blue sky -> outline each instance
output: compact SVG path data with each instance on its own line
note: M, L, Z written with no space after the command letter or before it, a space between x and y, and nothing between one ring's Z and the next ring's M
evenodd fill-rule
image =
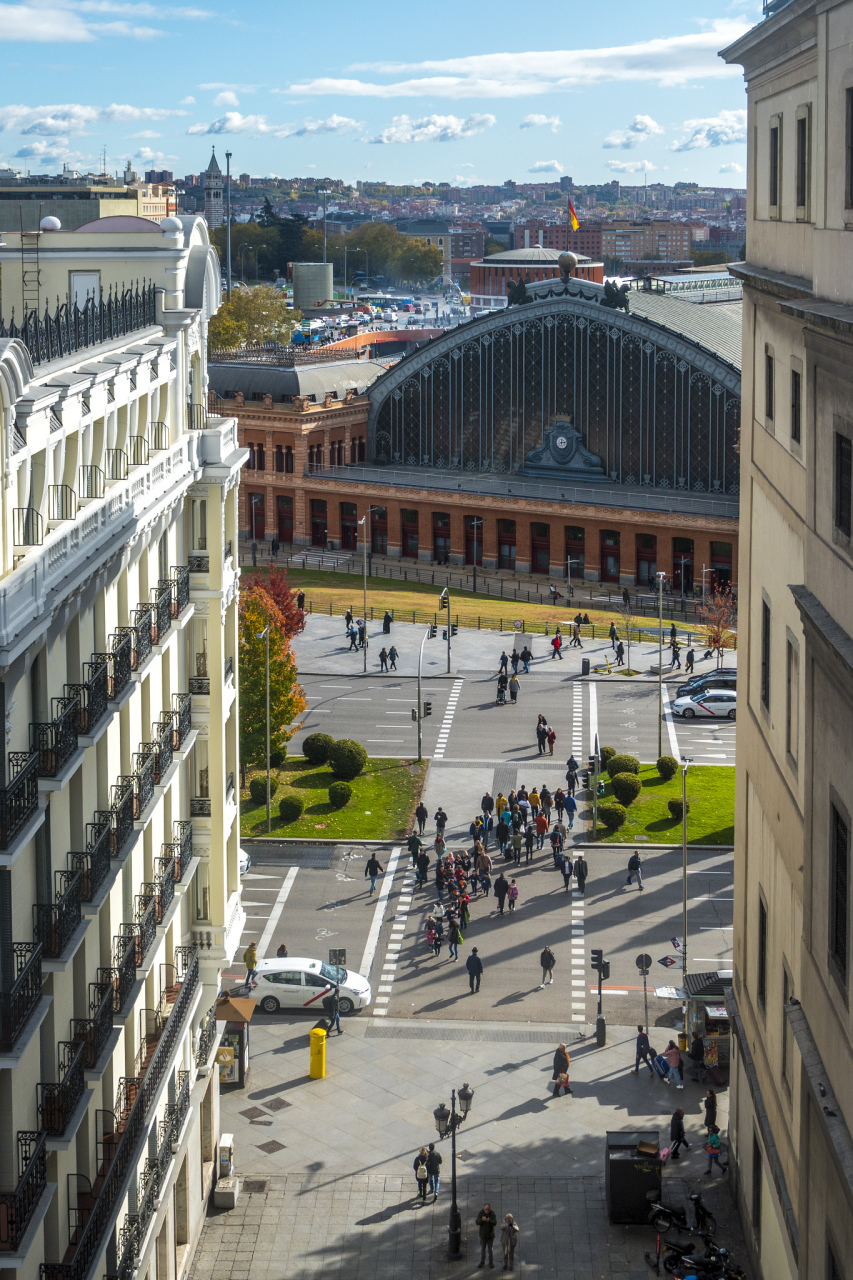
M64 163L93 168L105 146L108 168L168 168L178 176L205 168L214 143L219 154L232 150L234 173L326 176L405 183L430 179L462 184L572 175L576 182L686 180L715 185L745 185L745 98L740 68L725 66L716 53L761 18L758 0L735 4L570 0L558 13L503 0L434 0L428 5L253 0L243 7L217 0L167 5L154 0L31 0L0 4L0 163L35 172L55 171Z

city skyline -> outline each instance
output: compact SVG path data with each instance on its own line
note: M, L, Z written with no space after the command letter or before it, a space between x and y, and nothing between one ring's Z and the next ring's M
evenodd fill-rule
M502 0L490 6L487 27L477 6L461 11L440 0L422 30L408 17L368 28L361 14L335 2L329 44L320 43L310 11L258 5L248 19L234 18L220 0L196 8L117 0L65 0L57 6L32 1L4 5L2 41L6 104L0 107L0 165L39 174L63 168L98 169L105 150L108 173L125 168L199 172L207 166L211 145L234 152L234 170L258 175L339 174L348 182L385 180L396 185L443 179L458 186L557 179L564 173L588 184L694 181L704 185L744 184L745 100L741 74L718 58L718 50L742 34L760 15L756 0L731 7L723 18L706 1L690 16L669 0L643 12L616 0L606 25L577 5L558 49L543 48L541 38L517 37L517 10ZM283 46L280 63L258 65L258 41L279 28ZM181 45L180 73L161 53Z

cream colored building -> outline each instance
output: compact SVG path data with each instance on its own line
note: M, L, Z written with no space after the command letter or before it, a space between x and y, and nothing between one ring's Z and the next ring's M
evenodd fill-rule
M83 302L18 336L7 331L11 306L20 317L23 290L19 238L7 233L1 252L6 330L0 337L0 433L4 477L0 497L0 689L5 737L0 767L0 1272L26 1280L177 1279L185 1273L201 1228L220 1133L215 1004L222 969L233 957L244 922L238 870L237 771L237 484L245 453L237 447L235 421L206 415L206 324L220 303L219 266L203 220L191 216L156 224L114 217L108 230L43 233L38 256L43 297L75 295Z
M732 1086L730 1117L732 1172L756 1273L770 1280L798 1277L829 1280L853 1274L853 1081L851 839L853 828L853 218L853 4L850 0L765 3L766 19L722 53L726 61L743 65L748 89L748 210L746 263L730 269L744 281L744 309L738 717Z

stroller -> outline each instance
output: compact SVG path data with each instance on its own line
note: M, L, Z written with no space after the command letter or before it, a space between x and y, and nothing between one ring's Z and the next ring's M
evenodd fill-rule
M496 699L496 705L505 705L507 698L507 684L506 677L502 674L498 679Z

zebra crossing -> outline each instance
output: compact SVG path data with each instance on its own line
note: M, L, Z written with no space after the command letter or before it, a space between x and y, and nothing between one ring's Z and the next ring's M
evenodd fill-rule
M374 1017L383 1017L387 1015L395 978L415 885L415 874L413 866L409 862L404 873L401 892L397 900L397 908L392 921L389 940L387 945L381 973L376 991L372 1013Z
M443 759L450 731L464 680L460 678L454 681L438 737L437 744L432 758L438 760Z

